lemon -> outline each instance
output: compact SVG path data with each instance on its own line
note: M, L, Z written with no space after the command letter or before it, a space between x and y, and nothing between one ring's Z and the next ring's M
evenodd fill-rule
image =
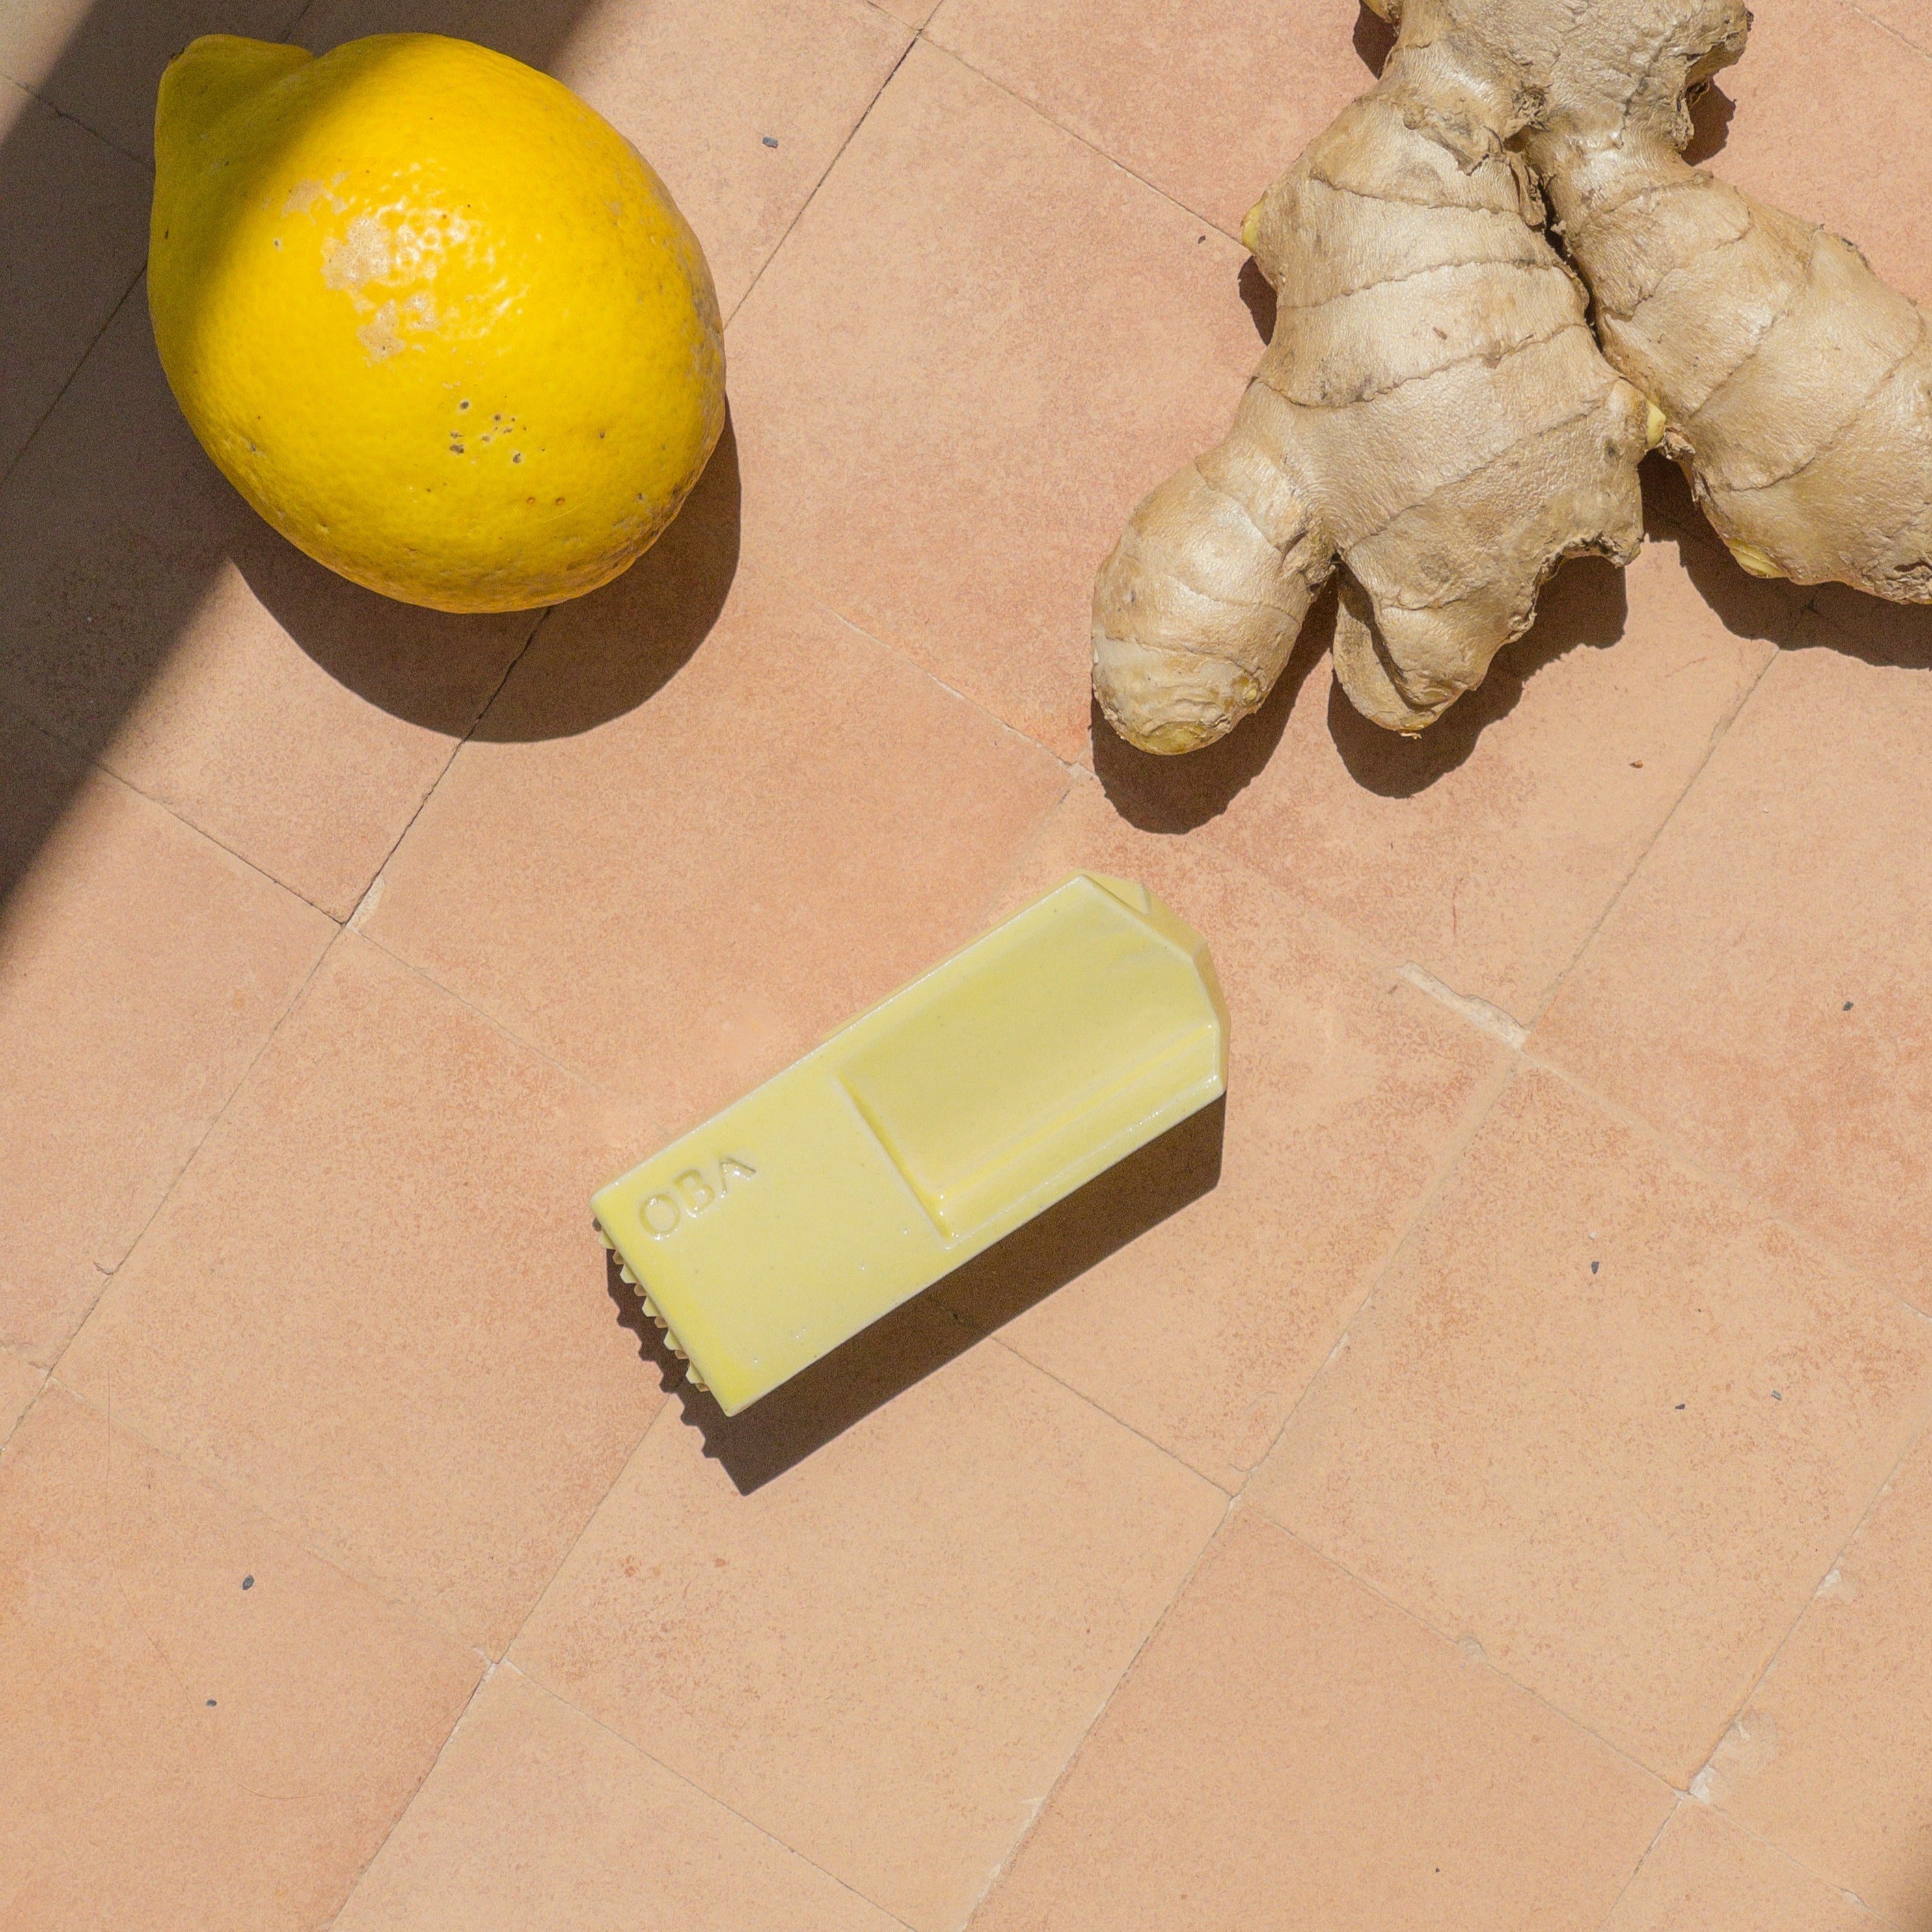
M196 40L167 68L159 90L148 297L160 358L185 417L214 462L256 511L310 556L360 584L416 604L464 612L534 608L583 594L621 573L666 527L701 472L724 424L723 348L715 291L700 245L656 174L620 135L556 81L502 55L449 38L406 33L357 40L317 58L300 49L220 34Z

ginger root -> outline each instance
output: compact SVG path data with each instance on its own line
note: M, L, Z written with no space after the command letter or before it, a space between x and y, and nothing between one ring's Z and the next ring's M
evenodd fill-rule
M1360 711L1391 730L1418 731L1482 679L1497 650L1530 626L1540 583L1563 557L1590 551L1627 563L1642 542L1637 464L1663 426L1643 395L1606 363L1589 329L1583 290L1543 233L1544 207L1527 166L1509 145L1542 106L1529 70L1442 0L1408 0L1383 76L1305 151L1248 216L1243 236L1279 297L1274 336L1226 439L1145 496L1098 575L1094 602L1094 681L1101 707L1115 730L1144 750L1176 754L1213 742L1260 705L1285 665L1313 596L1340 560L1347 572L1334 650L1336 678Z
M1504 42L1547 92L1544 108L1522 142L1558 218L1563 244L1590 287L1600 344L1610 363L1659 404L1668 424L1664 447L1684 469L1698 502L1744 569L1809 584L1836 580L1894 601L1932 602L1932 330L1924 312L1881 281L1852 244L1750 199L1681 158L1692 131L1686 97L1742 53L1751 17L1737 0L1450 0Z

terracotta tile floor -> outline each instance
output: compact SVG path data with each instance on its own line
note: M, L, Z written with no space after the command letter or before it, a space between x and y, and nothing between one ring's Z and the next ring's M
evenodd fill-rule
M1234 234L1255 194L1366 79L1388 30L1329 0L15 0L0 11L0 1928L610 1932L1932 1932L1932 616L1743 577L1663 468L1646 476L1652 542L1630 571L1574 564L1484 688L1418 743L1378 734L1331 692L1320 606L1277 698L1220 748L1169 764L1090 734L1084 615L1093 569L1133 499L1223 423L1269 312ZM463 33L554 68L652 157L706 242L728 315L734 428L678 524L626 578L546 618L441 619L356 591L272 537L201 457L160 377L140 285L153 83L169 52L202 31L338 41L398 26ZM586 1232L590 1189L1075 866L1137 876L1210 936L1234 1017L1228 1098L737 1420L691 1390ZM1932 15L1922 0L1781 0L1700 112L1699 154L1744 185L1850 234L1901 287L1932 298Z

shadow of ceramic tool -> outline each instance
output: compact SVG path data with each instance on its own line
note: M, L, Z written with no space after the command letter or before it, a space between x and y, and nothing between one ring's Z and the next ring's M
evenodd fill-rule
M703 1434L706 1454L719 1460L740 1493L748 1494L782 1474L984 1338L987 1333L1080 1276L1218 1184L1226 1103L1219 1100L1112 1168L934 1286L900 1306L736 1416L726 1418L710 1396L689 1388L683 1363L674 1356L610 1258L606 1282L621 1324L639 1336L641 1352Z

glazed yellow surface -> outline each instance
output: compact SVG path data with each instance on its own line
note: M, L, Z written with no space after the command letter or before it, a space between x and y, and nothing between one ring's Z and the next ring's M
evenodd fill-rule
M168 68L160 88L148 296L160 357L184 413L214 462L257 511L308 554L352 580L404 600L453 611L528 608L581 595L622 572L664 529L701 472L724 423L723 350L715 293L700 246L656 174L608 124L551 78L485 48L436 35L395 34L353 41L319 58L292 47L218 34L196 40Z

